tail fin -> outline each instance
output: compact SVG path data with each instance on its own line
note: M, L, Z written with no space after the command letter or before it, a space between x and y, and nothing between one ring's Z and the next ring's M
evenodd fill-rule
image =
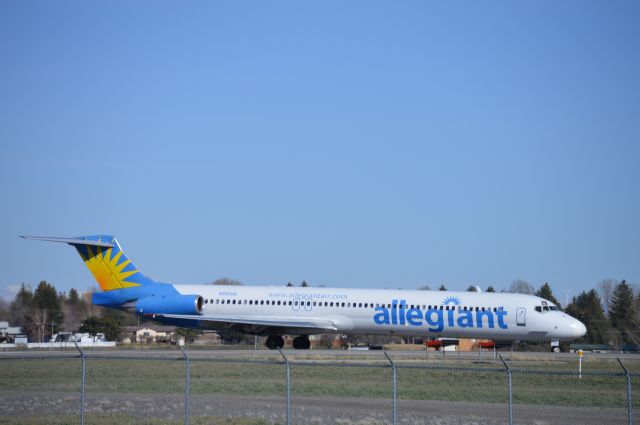
M25 239L60 242L74 246L100 286L102 290L107 291L155 283L153 280L143 275L139 270L123 252L114 236L106 235L94 235L71 238L20 236Z

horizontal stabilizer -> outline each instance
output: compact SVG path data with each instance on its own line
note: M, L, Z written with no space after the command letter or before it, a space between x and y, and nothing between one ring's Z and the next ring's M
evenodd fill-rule
M72 245L84 245L104 247L114 247L115 244L107 242L98 241L85 239L73 238L50 237L28 236L21 236L20 237L25 239L32 240L46 241L55 242L66 243Z

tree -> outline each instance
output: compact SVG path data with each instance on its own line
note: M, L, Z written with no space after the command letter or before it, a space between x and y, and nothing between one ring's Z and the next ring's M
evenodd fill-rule
M426 285L424 285L418 288L416 289L419 290L431 290L430 286Z
M614 287L617 287L618 283L616 280L608 278L603 280L598 283L598 290L600 293L601 298L605 312L608 312L613 294Z
M218 279L211 283L214 285L235 286L239 286L243 284L239 281L234 279L226 278L223 277Z
M62 305L64 316L64 326L66 330L77 331L79 328L81 321L88 315L88 304L78 293L76 289L72 288L69 292L69 294Z
M539 297L547 300L552 302L553 303L557 306L561 305L560 304L553 294L551 288L549 284L545 282L536 292L535 295Z
M441 284L438 290L441 291L447 291L447 289L445 285L443 284Z
M75 288L71 288L67 301L69 305L75 305L79 304L82 300L80 300L79 294Z
M289 287L293 287L294 285L290 282L288 282L286 286Z
M123 323L123 318L122 313L113 311L113 313L109 313L104 316L105 317L91 316L83 321L80 327L80 332L87 333L94 336L98 333L104 333L107 340L112 341L119 340L122 331Z
M185 342L195 342L195 341L198 337L204 333L203 331L194 329L179 327L177 328L176 329L176 335L181 336L185 338Z
M608 343L610 327L609 321L604 311L600 298L595 290L593 289L588 292L584 291L572 300L570 304L566 306L566 312L584 323L587 329L587 333L582 339L589 343L604 344Z
M496 292L493 286L492 287L491 285L487 287L486 292L493 293L495 293Z
M638 313L636 309L637 305L632 289L624 280L615 287L612 297L609 312L609 316L612 326L618 331L623 342L628 343L638 343L638 336L636 333L640 325L638 318Z
M518 279L513 281L510 287L508 292L512 293L516 293L534 295L535 290L532 284L522 279Z
M303 280L300 285L302 287L307 287L309 286L305 280Z
M10 309L9 305L4 299L0 298L0 320L5 321L10 321Z
M36 327L36 336L41 342L46 334L55 332L62 327L64 318L61 306L59 301L58 294L54 286L45 281L41 281L35 291L33 296L34 316L34 320Z
M466 291L469 292L478 292L478 288L476 286L470 285L467 289Z

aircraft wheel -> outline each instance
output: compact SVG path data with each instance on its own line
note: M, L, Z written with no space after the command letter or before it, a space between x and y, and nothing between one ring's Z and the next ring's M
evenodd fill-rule
M284 340L281 336L277 335L269 335L266 341L266 346L270 349L274 350L280 348L284 347Z
M310 347L310 341L308 337L309 336L304 335L303 336L299 336L295 338L294 337L293 344L294 349L309 349Z

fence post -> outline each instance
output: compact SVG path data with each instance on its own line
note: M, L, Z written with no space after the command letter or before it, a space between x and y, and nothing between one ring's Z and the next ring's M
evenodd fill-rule
M189 403L190 383L190 358L187 352L179 344L178 347L182 353L185 361L185 398L184 405L185 403L184 420L184 424L189 425L189 409L190 401Z
M620 359L621 358L617 358L617 360L624 371L626 379L627 391L627 424L632 425L632 388L631 375Z
M392 416L393 422L392 420L393 425L397 425L397 372L396 365L388 354L384 350L383 352L390 363L392 370L392 386L393 390L392 407Z
M508 377L508 417L509 415L508 421L509 425L513 425L513 401L512 378L512 370L500 354L499 357L506 369Z
M290 390L290 366L289 361L287 357L279 347L278 350L283 358L285 363L286 375L286 424L291 425L290 399L291 395Z
M79 352L81 356L82 364L82 376L81 389L80 412L80 420L81 425L84 425L85 397L86 372L86 356L84 352L80 348L76 341L74 343L76 348Z

